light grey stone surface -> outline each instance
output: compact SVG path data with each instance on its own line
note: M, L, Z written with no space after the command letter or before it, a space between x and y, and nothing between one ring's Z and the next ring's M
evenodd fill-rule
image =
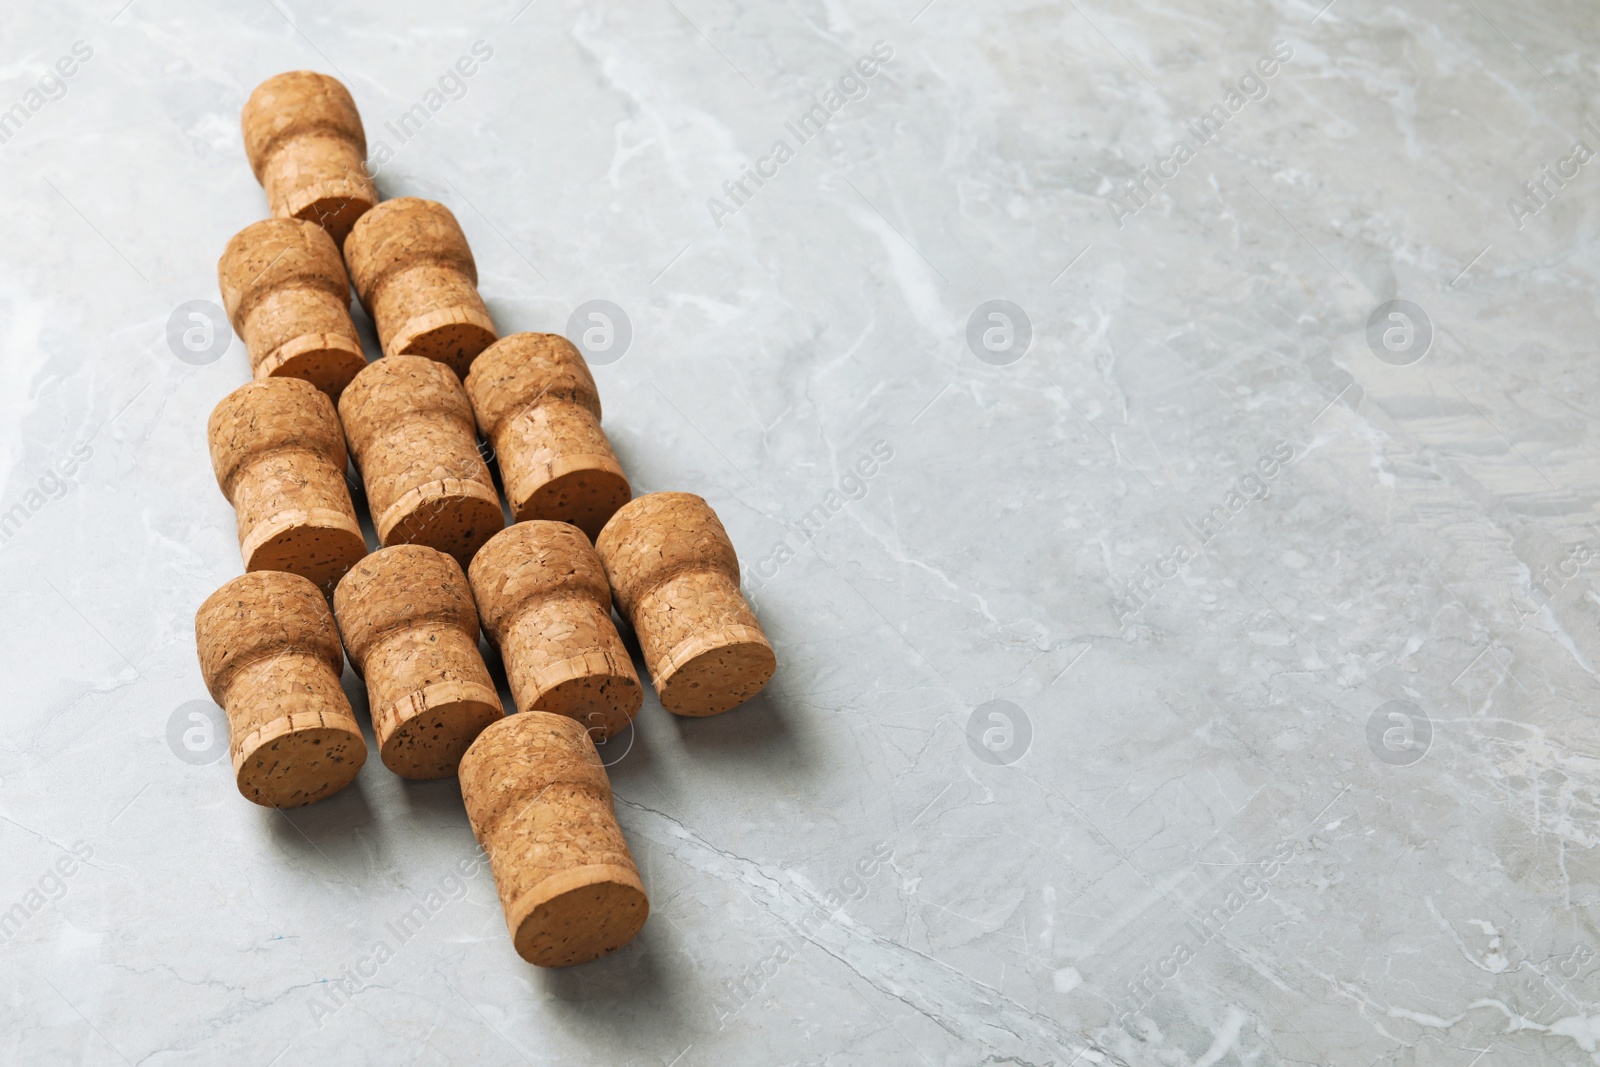
M1600 13L1577 0L1049 2L641 0L637 3L98 0L9 6L0 25L0 108L22 105L0 150L0 315L4 729L0 739L0 1061L23 1064L1450 1064L1600 1063L1600 756L1594 712L1600 636L1596 224ZM676 721L649 699L629 746L606 755L654 913L634 945L594 965L543 973L517 959L452 783L406 784L371 759L354 788L311 808L276 814L241 800L223 762L193 763L209 707L192 646L195 607L240 568L232 512L214 485L203 430L209 409L249 374L242 343L197 366L167 342L169 319L188 301L219 301L213 266L228 236L266 211L239 141L239 107L263 77L304 66L343 76L363 110L384 194L436 197L461 218L501 329L562 331L585 301L611 300L632 324L627 352L597 369L609 431L638 489L700 492L722 513L782 666L764 696L726 717ZM788 127L876 45L892 57L804 144ZM991 299L1022 308L1032 339L1004 350L1004 322L973 313ZM480 40L493 54L459 87L439 79ZM75 45L93 52L65 82L40 81ZM723 187L762 160L770 179L734 200ZM388 127L420 102L429 121L403 144ZM420 901L427 920L402 942L394 925ZM1213 106L1227 123L1203 142L1194 125ZM1390 300L1411 302L1404 319L1367 323Z

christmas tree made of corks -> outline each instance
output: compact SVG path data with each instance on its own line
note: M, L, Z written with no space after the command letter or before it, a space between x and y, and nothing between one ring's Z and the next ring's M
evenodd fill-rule
M366 761L367 741L340 681L346 657L365 682L379 758L390 771L412 780L458 776L470 826L490 862L516 952L538 966L565 966L594 959L629 943L647 919L648 898L615 815L608 776L594 744L630 726L644 691L612 614L613 604L636 637L661 705L679 716L718 715L755 696L773 675L776 657L739 586L739 565L726 530L705 499L671 491L636 497L603 429L597 385L579 349L558 334L520 333L501 338L478 291L475 260L454 214L439 202L409 197L382 201L368 171L362 120L345 85L323 74L300 70L271 77L255 89L241 113L245 150L271 213L231 238L217 266L225 312L247 348L254 379L223 398L208 418L209 451L220 489L236 510L244 572L209 596L196 613L196 645L206 685L227 716L234 780L247 800L279 809L313 803L351 784ZM376 328L383 356L369 364L350 313L352 286ZM482 631L498 651L518 713L508 715L479 646ZM370 553L350 490L358 477L381 548ZM486 453L497 463L512 523L508 526Z

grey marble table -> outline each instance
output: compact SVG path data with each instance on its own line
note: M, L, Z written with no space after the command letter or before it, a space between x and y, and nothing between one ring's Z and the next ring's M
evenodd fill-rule
M1600 753L1594 715L1600 636L1597 392L1600 12L1579 0L1178 0L457 1L16 1L0 25L0 366L0 583L5 722L0 748L0 1062L22 1064L826 1064L1423 1065L1600 1064ZM634 944L593 965L546 973L517 959L453 782L405 783L372 760L344 794L282 814L249 805L234 790L193 650L195 607L241 568L232 512L214 485L203 430L208 410L249 375L243 343L209 319L223 243L266 208L243 154L237 115L255 83L300 67L341 76L362 108L381 192L440 199L461 218L501 330L589 330L608 430L637 489L699 492L723 515L781 668L761 698L713 720L675 720L652 699L605 757L654 912Z

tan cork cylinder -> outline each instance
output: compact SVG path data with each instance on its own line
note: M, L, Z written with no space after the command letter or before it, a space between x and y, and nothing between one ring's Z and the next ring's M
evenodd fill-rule
M273 218L254 223L233 236L218 264L219 285L230 322L248 347L254 378L291 377L309 381L335 399L366 363L359 336L349 314L350 286L338 249L323 229L305 221Z
M381 760L392 772L411 779L437 779L455 774L462 755L486 726L504 716L503 708L479 650L478 614L463 568L449 555L421 545L398 545L368 555L341 580L334 594L335 616L353 667L364 677Z
M756 695L765 685L777 667L774 653L739 587L739 566L731 541L713 509L701 497L686 493L656 493L637 498L616 513L601 533L596 544L621 614L635 629L661 704L673 713L688 716L714 715L731 709Z
M377 189L365 166L366 142L361 119L350 93L337 79L310 71L295 71L277 75L256 86L242 111L241 122L247 155L254 174L265 189L273 217L302 219L325 228L335 243L341 246L356 221L379 201Z
M631 498L631 488L601 426L601 401L591 372L578 350L566 339L554 334L518 333L498 341L479 356L465 382L481 432L493 442L515 521L542 519L564 521L580 527L592 541L612 515Z
M361 371L342 395L338 407L349 447L363 478L371 513L382 545L421 544L452 555L465 567L479 548L505 526L500 498L478 447L473 414L467 394L454 373L443 364L418 356L390 356L374 362Z
M515 949L524 960L543 967L567 966L590 961L626 945L644 925L649 911L648 899L615 815L611 787L593 743L581 725L563 716L528 710L492 724L473 743L460 764L460 790L475 837L489 858Z
M550 521L532 521L515 524L490 540L470 563L469 578L484 626L501 653L514 699L521 710L569 715L602 739L616 734L630 722L642 704L642 687L611 617L611 599L602 565L588 539L573 525Z
M368 551L345 480L347 456L343 432L331 400L310 383L294 378L274 377L252 381L229 394L213 409L208 424L210 452L219 487L236 510L241 551L246 571L284 571L303 576L330 594L339 579Z
M478 292L475 261L455 216L442 203L410 197L386 201L360 218L344 248L349 273L364 306L375 323L385 356L404 354L423 356L443 363L464 378L474 358L498 338L495 327Z
M355 778L366 760L366 745L340 681L344 661L337 629L322 592L305 578L275 570L245 574L228 582L207 598L196 614L195 631L201 669L209 692L226 713L230 731L230 752L238 790L251 802L282 809L312 803L340 790Z

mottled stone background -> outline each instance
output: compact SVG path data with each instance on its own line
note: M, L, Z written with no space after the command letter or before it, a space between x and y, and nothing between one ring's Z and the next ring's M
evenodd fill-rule
M1600 756L1594 712L1600 639L1596 206L1600 199L1600 11L1578 0L1285 1L456 0L32 1L0 17L0 367L0 678L0 1061L22 1064L756 1064L1495 1065L1600 1063ZM649 698L634 731L604 753L654 913L636 942L603 962L543 973L517 959L452 783L406 784L371 759L353 789L287 814L251 807L233 789L193 650L194 608L240 568L233 521L205 454L205 415L249 373L241 341L180 335L219 300L214 265L229 235L266 211L239 140L238 110L263 77L306 66L342 77L363 109L382 193L440 199L461 218L502 331L582 329L596 300L627 342L594 355L609 432L638 489L702 493L729 526L781 669L761 698L719 719L675 720ZM875 48L889 56L834 110L827 94ZM491 54L460 84L439 79L476 47ZM828 123L803 142L788 126L820 103ZM429 918L401 941L392 925L421 902Z

